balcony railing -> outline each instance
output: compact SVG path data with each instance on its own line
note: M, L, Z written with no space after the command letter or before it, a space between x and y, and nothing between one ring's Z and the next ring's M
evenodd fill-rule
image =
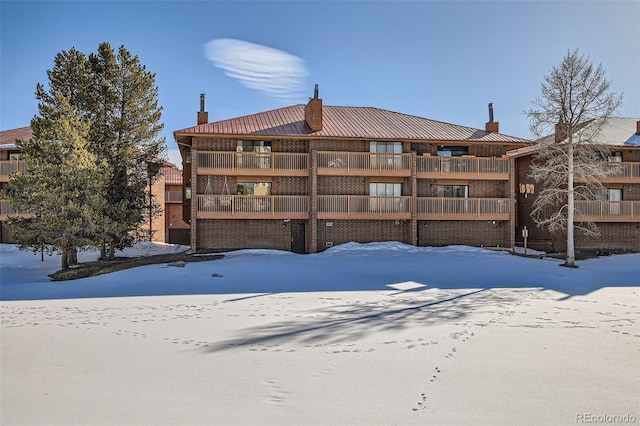
M375 176L379 175L390 176L411 176L411 154L375 153L362 152L328 151L322 151L318 153L318 174L323 175L342 175Z
M302 219L309 219L309 196L262 196L240 195L210 195L198 194L197 199L197 217L208 219Z
M308 176L308 154L304 153L250 152L220 152L206 151L204 152L198 152L198 174L211 175L231 175L236 174L251 175L304 176Z
M26 175L26 163L21 160L5 160L0 162L0 180L5 182L8 181L8 176L18 171Z
M509 164L507 159L497 158L471 157L452 157L439 156L435 157L417 157L417 176L420 178L455 178L497 180L509 180Z
M165 191L165 203L181 203L183 199L182 192L183 191Z
M509 220L510 205L509 199L495 198L422 198L417 198L417 218L420 220Z
M318 196L318 219L401 219L405 220L411 218L411 197L403 196L396 197L378 196L324 195Z
M577 200L575 203L575 221L604 222L640 222L640 201L593 201Z
M631 182L640 183L640 162L611 162L606 165L608 175L601 181L606 182L621 182L619 183Z

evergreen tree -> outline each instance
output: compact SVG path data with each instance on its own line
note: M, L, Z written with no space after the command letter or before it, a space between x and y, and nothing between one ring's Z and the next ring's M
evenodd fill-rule
M154 200L149 196L150 185L159 175L159 169L148 165L158 161L164 150L164 139L157 138L164 126L160 122L162 109L158 103L158 89L155 83L155 74L148 72L137 56L133 56L123 45L116 54L108 43L101 43L96 54L89 55L91 82L88 92L88 111L92 121L91 140L93 151L108 164L109 183L106 193L107 202L103 211L105 227L102 238L110 243L109 257L113 257L114 250L130 244L140 230L139 226Z
M75 259L76 249L84 249L94 245L99 208L103 202L102 194L106 183L101 170L103 164L89 149L88 141L89 133L88 123L82 120L79 111L70 104L68 99L59 93L49 99L49 103L41 105L40 115L32 119L33 139L18 142L29 173L25 175L17 173L10 177L9 185L12 190L8 197L14 209L23 215L9 219L9 225L21 249L42 250L61 253L61 269L66 270L69 266L69 259Z

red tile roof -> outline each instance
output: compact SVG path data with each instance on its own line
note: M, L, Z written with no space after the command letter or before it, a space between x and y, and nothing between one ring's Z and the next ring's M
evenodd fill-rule
M165 184L174 185L182 185L183 181L183 176L182 171L178 169L174 166L165 166L160 169L165 178Z
M300 104L246 116L204 124L175 131L174 136L187 136L213 134L234 135L294 136L316 137L418 140L525 143L532 143L529 140L468 127L446 123L371 107L356 107L322 106L323 129L314 133L304 122L304 105Z
M0 150L2 147L2 145L10 145L15 144L16 139L27 140L32 139L33 133L30 127L24 127L22 128L12 129L10 130L0 131Z

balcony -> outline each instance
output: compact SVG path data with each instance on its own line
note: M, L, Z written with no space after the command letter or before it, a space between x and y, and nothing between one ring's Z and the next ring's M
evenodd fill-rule
M26 175L26 165L24 161L18 160L7 160L5 161L0 161L0 182L8 182L9 176L14 173L18 171Z
M609 174L601 181L604 183L640 183L640 162L610 162L605 166Z
M271 176L308 176L308 154L304 153L247 152L217 152L207 151L205 152L198 152L197 159L198 168L196 172L200 175L218 175Z
M508 199L502 198L417 198L417 220L509 220L510 204Z
M574 217L576 221L601 222L640 222L640 201L593 201L577 200L575 203L575 210L576 212Z
M440 156L436 157L417 157L417 178L441 179L445 178L450 179L470 179L493 180L509 180L509 166L508 159L496 158L474 157L449 157Z
M394 220L406 220L411 219L411 197L361 196L339 195L320 195L318 198L318 219L366 219L373 220L377 219Z
M262 196L240 195L208 195L198 194L197 199L197 219L309 219L309 196Z
M364 152L326 151L318 152L318 175L351 176L392 176L407 177L411 176L411 154L373 153Z

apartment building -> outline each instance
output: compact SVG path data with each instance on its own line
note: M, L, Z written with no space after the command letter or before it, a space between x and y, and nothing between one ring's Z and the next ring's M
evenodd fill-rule
M594 239L577 230L575 234L575 250L589 250L618 251L625 250L640 251L640 118L623 118L615 117L607 119L594 142L611 151L604 160L610 172L603 182L606 188L575 202L575 219L577 224L587 221L595 223L599 229L600 235ZM547 229L537 227L530 215L537 196L541 189L529 176L531 165L540 144L551 143L564 143L566 137L563 133L561 125L556 125L556 132L541 139L533 146L518 149L508 153L509 157L513 159L516 179L516 245L524 245L523 231L526 227L529 247L548 252L564 252L566 248L566 233L550 233ZM586 123L582 131L588 132L590 126L601 126L601 120Z
M151 183L151 192L154 202L163 208L152 218L151 225L147 222L140 225L141 231L151 233L153 241L162 242L172 242L184 244L188 244L188 230L185 237L185 229L189 228L188 224L182 221L182 172L173 165L166 162L161 168L161 178ZM33 134L31 127L29 127L0 131L0 191L8 191L9 176L18 171L27 173L26 166L15 140L28 140L32 138ZM0 200L0 243L15 243L10 231L5 222L9 216L16 214L8 201Z
M306 105L294 105L238 118L209 122L202 95L196 126L173 132L183 159L184 220L190 224L190 245L194 251L222 250L245 248L271 248L303 253L314 253L345 242L397 241L422 246L460 244L509 248L514 240L514 205L515 179L506 152L532 144L528 140L499 133L499 123L493 120L493 108L489 104L489 121L482 130L369 107L326 106L318 95L317 85L314 96Z

